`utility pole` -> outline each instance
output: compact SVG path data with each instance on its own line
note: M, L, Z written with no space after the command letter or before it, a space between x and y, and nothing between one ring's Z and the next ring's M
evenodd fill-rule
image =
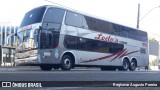
M137 21L137 29L139 29L139 25L140 17L140 3L138 4L138 8Z
M139 25L140 21L141 21L153 10L157 8L160 8L160 6L155 7L151 9L149 9L151 10L147 13L140 19L140 4L139 2L138 7L137 20L137 29L139 29Z

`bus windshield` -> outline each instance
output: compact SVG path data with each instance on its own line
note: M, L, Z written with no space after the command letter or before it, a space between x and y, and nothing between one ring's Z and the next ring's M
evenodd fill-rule
M36 29L33 34L29 34L32 33L32 30L23 30L25 31L18 32L17 35L17 50L19 51L30 50L35 48L39 48L38 47L37 34L38 36Z
M20 28L31 24L38 23L42 21L43 15L45 11L46 8L44 7L39 7L41 8L37 8L32 10L25 14L25 15L20 26Z

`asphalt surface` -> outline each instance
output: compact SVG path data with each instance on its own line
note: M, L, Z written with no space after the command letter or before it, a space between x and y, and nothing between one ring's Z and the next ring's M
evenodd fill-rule
M9 67L1 67L0 70L0 81L9 81L7 80L16 81L160 81L160 71L147 71L143 70L135 71L101 71L100 69L96 68L82 68L74 69L70 71L55 70L49 71L41 71L39 67L13 67L15 68Z
M0 81L40 81L65 81L63 82L70 81L90 81L94 82L103 81L126 81L132 82L133 81L155 81L160 81L160 71L150 71L152 70L147 71L143 70L133 71L102 71L98 68L77 68L70 71L55 70L49 71L41 71L39 67L0 67ZM33 88L0 88L0 89L7 90L48 90L108 90L131 90L159 90L160 88L160 87L108 87L102 86L104 87L90 86L86 87L77 86L79 87L73 86L75 87L51 87ZM100 83L99 85L101 86ZM97 84L98 86L98 83Z

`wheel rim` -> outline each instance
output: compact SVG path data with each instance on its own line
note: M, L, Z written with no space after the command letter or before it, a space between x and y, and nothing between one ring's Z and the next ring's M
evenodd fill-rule
M129 65L128 64L127 62L124 62L123 68L126 70L127 70Z
M71 63L70 59L66 58L64 61L64 64L66 68L70 68L71 64Z
M134 69L135 69L136 66L134 62L131 63L131 68Z

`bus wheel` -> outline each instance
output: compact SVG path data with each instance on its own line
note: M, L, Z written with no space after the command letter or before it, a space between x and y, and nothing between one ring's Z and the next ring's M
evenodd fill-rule
M137 66L135 61L131 61L129 69L130 71L134 71L136 69L136 65Z
M41 70L48 71L52 70L52 66L50 65L42 65L40 66Z
M66 71L71 69L72 67L73 61L72 63L72 58L68 55L64 55L62 59L61 68L62 70L66 70Z
M126 58L125 60L124 58L123 63L119 70L126 71L128 70L130 65L128 60Z

